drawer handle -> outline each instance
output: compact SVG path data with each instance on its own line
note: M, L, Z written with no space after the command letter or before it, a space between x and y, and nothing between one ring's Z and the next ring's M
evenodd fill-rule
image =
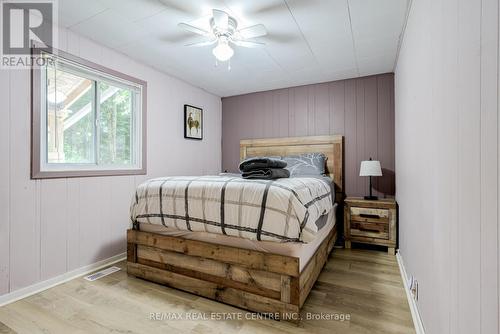
M361 227L357 228L361 231L374 232L379 233L380 231L376 229L371 229L359 226Z
M363 218L378 218L376 219L380 218L380 216L375 214L367 214L361 213L359 216Z
M364 224L358 224L357 227L360 230L366 231L381 232L382 229L377 227L378 226L368 226Z
M361 223L354 223L351 227L360 231L371 232L381 233L382 231L380 228L369 226L366 225Z

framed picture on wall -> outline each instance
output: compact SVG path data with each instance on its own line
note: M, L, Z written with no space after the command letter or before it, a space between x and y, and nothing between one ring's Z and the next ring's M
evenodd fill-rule
M203 136L203 110L197 107L189 105L184 105L184 137L190 139L202 140Z

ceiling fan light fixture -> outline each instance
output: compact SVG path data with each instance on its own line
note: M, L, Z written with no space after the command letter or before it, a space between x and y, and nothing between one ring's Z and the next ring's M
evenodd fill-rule
M213 54L217 59L218 60L222 62L228 61L234 54L234 50L229 46L228 42L221 39L218 44L213 50L212 52Z
M225 62L230 60L234 54L233 46L249 48L262 47L265 43L249 39L265 36L267 34L265 26L261 24L257 24L252 26L248 26L242 29L238 29L238 23L236 19L223 10L213 9L211 18L209 19L210 29L201 28L188 23L179 23L178 26L185 30L198 35L204 36L206 40L188 44L185 46L197 47L201 47L217 43L217 46L211 51L219 62Z

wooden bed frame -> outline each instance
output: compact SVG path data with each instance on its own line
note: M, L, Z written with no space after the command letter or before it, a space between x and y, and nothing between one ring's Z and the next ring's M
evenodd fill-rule
M127 231L127 272L131 275L185 291L251 311L264 313L275 318L295 322L299 321L300 310L329 256L337 237L337 228L341 221L337 218L337 223L301 272L298 258L233 247L140 231L131 229ZM343 135L245 140L240 141L240 159L256 156L286 155L315 152L323 152L327 157L327 173L334 181L336 188L336 198L340 205L343 198ZM340 207L337 212L343 212Z

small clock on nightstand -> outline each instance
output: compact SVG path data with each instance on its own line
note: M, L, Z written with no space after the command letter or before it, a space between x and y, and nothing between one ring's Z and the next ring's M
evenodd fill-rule
M396 210L396 201L393 199L367 200L355 197L349 197L345 198L344 215L345 248L351 248L351 242L388 246L388 253L394 255L395 253L397 230L396 221L397 217Z

